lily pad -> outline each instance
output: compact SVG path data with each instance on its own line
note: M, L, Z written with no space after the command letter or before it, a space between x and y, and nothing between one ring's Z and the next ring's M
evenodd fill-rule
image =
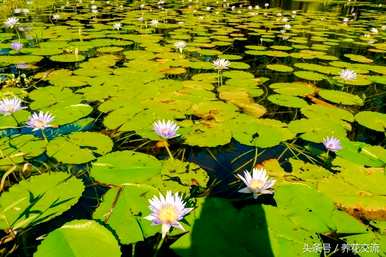
M81 196L84 189L83 183L79 180L65 173L60 172L50 173L34 176L11 187L8 192L4 192L0 198L0 228L4 230L11 228L15 230L22 229L47 221L59 215L73 206Z
M65 223L64 225L48 234L48 235L39 246L36 253L35 252L34 257L48 257L52 256L61 257L103 257L107 256L116 257L120 257L121 253L120 248L113 234L106 228L92 220L75 220Z

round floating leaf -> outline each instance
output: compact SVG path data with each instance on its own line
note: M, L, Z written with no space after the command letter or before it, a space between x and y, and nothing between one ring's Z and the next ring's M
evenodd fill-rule
M272 147L277 145L284 141L294 138L294 134L289 131L286 124L276 120L264 119L256 119L250 116L240 115L235 120L231 122L232 135L234 139L243 144L252 146L263 147Z
M48 235L39 246L36 253L35 252L34 257L93 257L120 257L121 253L119 245L114 236L109 230L95 221L91 220L75 220L65 224L61 227L48 234Z
M46 142L43 138L38 138L32 135L17 135L9 138L5 137L0 139L0 149L1 153L0 160L0 166L6 166L13 165L16 163L21 163L27 160L38 156L44 152L46 147Z
M325 77L325 76L319 73L308 71L298 71L294 72L294 74L295 76L305 80L316 81L320 81L326 78Z
M275 104L282 106L289 107L297 108L301 108L307 106L308 104L306 101L298 97L294 96L277 94L273 94L268 97L268 100Z
M335 90L331 90L321 89L318 94L323 98L331 102L339 104L350 105L363 105L363 101L359 96L344 92Z
M66 173L58 172L56 173L48 173L32 177L12 186L8 192L4 192L0 198L0 228L4 230L10 228L16 230L21 229L47 221L59 215L73 206L79 199L85 187L82 182Z
M62 55L54 55L50 57L50 60L57 62L80 62L84 60L85 58L86 57L82 55L68 54L64 54Z
M383 76L369 76L369 80L370 80L375 83L379 84L386 85L386 77L385 75Z
M293 70L293 68L289 66L280 64L270 64L272 65L267 65L267 69L268 69L279 72L292 72Z
M385 218L385 209L386 197L384 194L384 187L386 180L383 169L378 170L374 169L367 169L359 165L337 157L333 164L340 167L340 173L320 181L318 188L318 190L330 197L340 207L345 209L349 212L357 215L360 214L369 219L374 219Z
M111 151L113 144L112 140L108 136L95 132L75 132L68 136L58 137L50 141L47 147L47 155L48 155L56 159L57 161L68 164L80 164L89 162L97 158L95 155L103 155Z
M159 191L152 187L147 185L128 185L123 187L120 189L110 189L103 197L103 201L93 214L93 218L105 223L114 230L122 244L130 244L145 240L144 238L152 235L159 231L159 228L152 226L150 222L142 218L146 216L150 213L148 201L150 199L155 195L159 196ZM145 233L152 231L154 232L151 234Z
M375 130L380 132L384 132L386 128L386 114L377 112L367 111L363 111L356 114L355 119L358 123L370 129Z
M282 95L299 96L303 96L308 95L314 93L314 92L316 88L310 84L305 83L301 82L294 82L290 83L274 83L269 85L269 87L275 91L277 93Z
M93 165L89 174L95 179L100 182L106 184L120 185L136 183L142 183L155 176L160 175L162 164L156 158L150 155L132 151L116 151L99 158Z

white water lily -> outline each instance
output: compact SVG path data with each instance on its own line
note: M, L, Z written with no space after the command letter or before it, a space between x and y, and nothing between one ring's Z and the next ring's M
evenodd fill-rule
M184 48L188 45L187 44L185 41L178 41L174 43L175 48L178 49L179 52L182 53Z
M0 113L6 116L12 115L14 113L18 111L27 108L21 106L21 100L18 98L16 97L12 97L14 98L5 98L0 101Z
M217 70L221 70L219 71L226 69L228 69L231 64L229 60L224 59L220 58L217 59L212 63L214 67Z
M283 26L285 30L289 30L293 27L289 24L286 24Z
M55 21L60 19L60 15L58 14L53 14L52 16L52 20L56 20Z
M4 26L7 28L12 28L16 26L19 21L19 19L15 17L10 17L4 22Z
M150 25L156 27L158 26L159 22L158 20L154 19L150 21Z
M370 32L375 34L379 33L378 29L376 28L372 28L371 27Z
M173 194L171 191L168 191L165 196L161 194L157 197L155 196L149 200L150 206L151 214L144 218L152 222L153 225L162 225L162 238L164 238L171 228L174 227L179 229L185 231L184 227L182 226L180 222L184 217L186 215L194 209L192 208L185 208L185 203L179 195L178 193Z
M273 179L269 179L269 178L265 169L263 168L258 169L253 167L252 174L245 170L243 175L238 174L238 176L243 182L246 186L246 187L238 191L238 192L243 193L252 193L254 198L256 199L259 195L266 194L273 194L273 189L272 189L276 181Z
M323 144L327 150L334 152L335 152L342 149L342 147L339 139L335 137L325 137L327 138L323 139Z
M113 30L120 30L122 28L122 24L120 23L114 23L113 26Z
M347 69L345 69L340 72L340 78L346 81L348 81L355 80L357 77L357 75L355 71Z
M179 128L179 127L174 121L170 120L159 120L155 122L154 121L153 127L154 131L161 137L165 139L170 139L178 136L177 132Z
M51 127L51 125L50 123L54 120L54 116L52 115L48 112L45 113L41 111L38 113L33 113L30 117L27 123L27 126L33 129L33 131L39 130L40 129L42 130L46 128Z

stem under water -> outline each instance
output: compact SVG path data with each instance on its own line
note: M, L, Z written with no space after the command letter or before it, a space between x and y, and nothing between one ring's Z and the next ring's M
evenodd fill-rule
M158 244L155 250L154 256L152 257L156 257L160 249L161 248L164 241L165 237L161 237L161 239Z
M47 143L48 143L48 139L44 131L44 129L41 129L41 132L43 137L46 142Z
M170 159L174 160L174 158L168 146L168 143L165 139L165 145L166 151L167 151L170 158Z

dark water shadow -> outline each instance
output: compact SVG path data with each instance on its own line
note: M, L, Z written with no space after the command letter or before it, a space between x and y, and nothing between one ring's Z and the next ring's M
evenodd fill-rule
M245 206L236 206L229 199L215 198L207 198L203 204L200 216L195 222L191 232L191 245L185 249L178 248L174 248L175 253L179 256L202 257L273 257L267 223L264 211L261 204L254 202ZM163 254L159 256L171 256ZM184 240L183 237L178 240Z

